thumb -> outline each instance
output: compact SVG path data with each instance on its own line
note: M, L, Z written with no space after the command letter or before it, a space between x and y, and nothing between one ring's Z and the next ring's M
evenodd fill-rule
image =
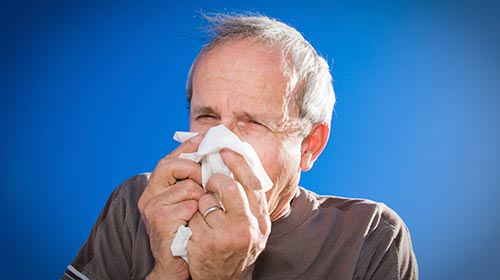
M185 153L192 153L197 151L202 139L204 138L204 134L199 134L187 140L182 143L166 157L169 158L178 158L180 154Z

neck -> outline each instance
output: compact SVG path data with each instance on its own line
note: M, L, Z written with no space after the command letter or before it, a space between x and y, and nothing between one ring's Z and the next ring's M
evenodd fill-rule
M280 196L277 199L278 201L275 208L274 208L270 214L270 218L271 222L273 222L289 214L289 213L291 209L291 202L295 196L297 188L297 186L293 187L290 187L286 192L282 192Z

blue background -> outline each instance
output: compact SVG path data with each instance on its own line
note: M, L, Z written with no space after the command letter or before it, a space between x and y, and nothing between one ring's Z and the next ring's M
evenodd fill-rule
M189 66L205 39L198 30L204 24L197 11L215 12L254 11L278 18L297 27L331 64L337 97L331 140L313 170L304 174L301 184L319 193L353 197L362 197L385 202L402 216L410 229L422 279L492 279L498 275L500 191L500 60L499 5L484 1L375 1L371 2L331 1L260 1L195 1L185 4L162 1L119 1L28 1L2 2L0 9L0 56L1 187L0 274L4 279L21 278L54 279L59 277L85 240L109 194L122 181L135 174L152 170L158 160L178 145L170 138L175 130L187 130L188 124L184 86Z

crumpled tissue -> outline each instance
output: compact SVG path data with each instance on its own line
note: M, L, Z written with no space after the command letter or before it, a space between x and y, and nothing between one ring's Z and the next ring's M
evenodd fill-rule
M204 187L211 176L216 173L221 173L233 178L232 173L224 163L220 155L219 151L224 148L228 148L242 155L250 166L260 181L264 191L268 191L272 187L273 183L268 176L252 146L248 142L243 142L227 128L223 125L218 125L208 130L204 138L200 144L197 152L193 153L184 153L178 157L190 159L196 162L201 162L202 170L202 184ZM175 132L174 137L175 141L183 142L199 134L195 132Z
M241 140L227 128L223 125L218 125L208 130L204 138L200 144L197 152L191 153L183 153L178 157L192 160L196 162L201 162L202 176L202 184L204 188L208 180L213 174L220 173L234 178L233 174L224 163L219 152L221 149L226 148L233 150L243 156L259 180L264 191L268 191L274 184L268 176L252 146L248 143ZM187 250L187 244L192 232L187 226L180 225L171 246L171 251L174 256L180 256L188 263ZM183 142L199 134L195 132L181 132L179 131L174 134L174 139L179 142Z

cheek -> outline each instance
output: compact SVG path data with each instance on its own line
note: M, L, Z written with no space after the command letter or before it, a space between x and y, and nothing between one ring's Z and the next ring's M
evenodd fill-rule
M299 167L300 163L300 145L297 146L296 143L286 142L270 143L268 142L258 147L254 146L261 162L272 181L276 183L280 179L285 179L295 174Z
M194 132L203 133L201 134L206 134L209 129L216 125L212 125L200 124L199 122L195 122L191 121L189 131Z
M275 141L271 141L266 137L260 137L262 138L243 139L241 140L247 142L253 147L257 154L264 168L272 180L272 174L273 166L277 166L277 160L276 160L280 153L280 148L279 143L273 142Z

